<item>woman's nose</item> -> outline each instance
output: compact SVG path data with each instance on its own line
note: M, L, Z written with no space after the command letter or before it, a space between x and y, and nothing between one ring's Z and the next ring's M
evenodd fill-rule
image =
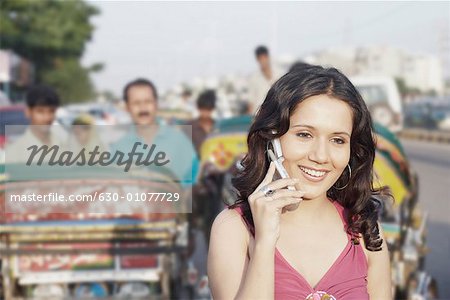
M328 150L327 146L326 141L316 140L311 147L309 154L309 159L316 162L317 163L324 164L322 163L327 163L329 159Z

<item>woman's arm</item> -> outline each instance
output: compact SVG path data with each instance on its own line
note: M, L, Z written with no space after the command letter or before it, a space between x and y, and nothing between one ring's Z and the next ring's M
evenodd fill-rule
M247 254L249 242L249 234L238 213L233 210L224 210L217 217L212 227L209 252L208 257L208 274L211 291L214 299L273 299L274 291L274 247L270 245L256 244L252 252L250 262L247 258Z
M368 292L370 296L370 299L377 300L391 300L393 299L391 283L391 272L390 265L389 254L383 231L380 223L378 223L379 230L380 236L383 240L382 249L381 251L368 251L368 262L369 266L368 271Z
M219 214L212 226L208 259L208 275L212 294L215 299L274 299L274 264L275 246L280 233L280 217L282 209L287 205L298 204L302 199L304 192L288 190L284 187L298 183L298 179L280 179L272 182L275 171L275 165L272 161L266 176L260 184L248 198L256 233L254 246L249 248L250 240L249 234L239 214L233 210L226 210ZM263 191L263 187L272 191L270 195ZM247 252L251 258L247 261Z

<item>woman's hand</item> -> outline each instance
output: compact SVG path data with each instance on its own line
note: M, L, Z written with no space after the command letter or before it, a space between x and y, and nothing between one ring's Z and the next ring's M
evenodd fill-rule
M273 176L275 172L275 164L272 162L265 177L261 183L249 197L248 200L251 210L255 228L255 241L257 244L261 243L275 246L276 242L279 237L280 231L280 217L283 207L292 204L298 204L302 199L304 192L291 190L284 188L290 185L294 185L298 183L298 179L293 179L289 178L276 180L272 182ZM265 189L273 190L273 193L267 195L261 190L267 186Z

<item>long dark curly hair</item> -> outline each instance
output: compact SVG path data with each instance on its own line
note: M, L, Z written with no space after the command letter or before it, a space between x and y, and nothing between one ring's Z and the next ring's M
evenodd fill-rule
M354 244L360 243L358 238L362 235L367 249L371 251L381 251L382 240L379 235L378 220L378 214L382 204L379 196L385 194L385 189L375 189L372 184L373 178L373 164L375 156L375 136L373 132L371 116L367 107L360 94L348 78L335 68L325 68L318 66L308 66L304 68L295 68L282 77L271 87L250 128L247 140L248 146L248 152L241 162L242 168L231 181L238 194L238 199L230 208L240 206L243 212L243 216L251 231L254 235L254 225L247 197L253 192L263 179L269 167L269 163L265 152L268 141L282 136L288 131L290 123L290 117L299 103L312 96L319 95L326 95L343 101L351 107L353 114L353 127L350 143L350 157L351 177L346 170L337 181L327 192L327 196L334 201L338 201L345 209L345 217L348 225L347 230L351 235ZM343 189L338 189L333 186L340 187L347 186Z

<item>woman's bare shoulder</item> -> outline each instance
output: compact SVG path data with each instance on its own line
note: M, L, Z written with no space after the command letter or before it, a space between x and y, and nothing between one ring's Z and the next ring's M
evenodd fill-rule
M247 229L241 215L234 209L226 208L220 212L215 219L213 225L213 230L221 232L224 231L226 232L231 231L235 233L247 233Z
M233 299L237 293L242 280L242 277L245 272L247 263L248 241L248 234L241 216L235 209L224 209L215 219L211 231L210 242L208 254L208 261L207 265L209 282L211 290L215 299Z
M242 257L243 260L247 253L249 243L250 235L245 226L240 214L233 209L225 209L216 217L211 229L209 256L217 261L225 256L221 255L224 251L229 254L235 257Z

